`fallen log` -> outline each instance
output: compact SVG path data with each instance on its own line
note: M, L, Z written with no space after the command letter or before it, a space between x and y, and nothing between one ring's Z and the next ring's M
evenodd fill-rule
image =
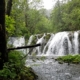
M41 44L34 44L36 45L31 45L18 47L14 48L9 48L7 49L8 51L13 50L20 49L31 48L41 46Z

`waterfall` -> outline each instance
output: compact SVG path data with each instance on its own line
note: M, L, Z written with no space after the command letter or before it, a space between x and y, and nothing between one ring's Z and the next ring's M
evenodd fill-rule
M45 55L46 51L47 50L49 45L50 45L51 42L53 37L54 37L54 34L52 33L50 38L47 43L44 47L43 51L43 55Z
M28 41L27 45L30 45L32 42L34 36L32 35L31 35ZM27 49L27 55L29 53L29 49Z
M29 39L27 44L26 45L32 45L40 43L41 45L41 46L33 48L27 49L27 54L31 55L35 55L33 54L41 56L43 55L46 56L55 56L53 55L57 56L61 56L71 54L72 55L79 54L80 52L80 44L79 46L80 42L80 31L75 31L73 32L69 31L71 32L65 31L64 32L60 32L53 34L54 33L49 33L41 34L31 35ZM25 40L24 37L10 37L8 43L8 44L12 44L14 48L15 47L25 46ZM26 49L21 49L21 52L22 50L25 54L26 53Z
M45 53L48 55L58 54L63 53L63 48L62 44L63 40L62 37L63 39L65 34L66 36L65 32L63 35L60 31L60 33L55 34L51 41L50 45L48 47L48 51Z
M30 45L33 39L33 35L31 35L28 41L28 44L26 45Z
M48 33L41 35L43 34L39 35L40 34L36 35L36 44L39 43L42 45L32 50L32 52L30 54L34 53L33 52L37 55L42 56L40 55L51 56L57 55L55 56L61 56L70 54L75 55L75 54L79 54L80 50L79 52L79 35L80 31L76 31L72 32L70 31L71 32L66 31L62 32L59 32L54 34L52 33ZM34 41L33 39L32 42ZM33 36L35 36L34 34Z
M25 38L23 37L9 37L8 44L8 45L12 45L14 47L18 47L25 46ZM25 55L26 51L25 49L24 49L19 50L22 51ZM7 47L10 48L12 47Z
M43 37L47 36L45 34L39 39L38 40L36 44L40 43L42 47L40 47L40 46L36 48L39 56L40 55L41 55L43 51L45 43L46 43L45 38Z
M74 35L73 44L74 42L74 53L77 54L79 53L79 50L78 46L79 48L78 36L78 32L75 32Z

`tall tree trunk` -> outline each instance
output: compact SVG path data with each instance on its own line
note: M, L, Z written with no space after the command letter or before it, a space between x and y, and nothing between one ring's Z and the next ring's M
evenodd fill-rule
M6 49L7 51L6 46L6 41L5 28L5 0L0 0L0 69L4 68L3 67L3 64L6 60L7 58Z
M6 13L9 17L10 16L12 5L12 0L8 0L7 4L7 8Z
M25 33L30 34L29 25L28 21L29 23L28 18L28 13L29 9L28 0L25 0L27 1L23 3L25 3L24 13L25 17L25 27L27 28L27 32ZM29 35L26 37L29 38Z

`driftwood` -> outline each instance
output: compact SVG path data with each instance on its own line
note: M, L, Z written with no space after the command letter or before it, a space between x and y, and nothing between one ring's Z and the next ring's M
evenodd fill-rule
M13 48L6 49L9 51L11 50L22 49L29 48L41 46L41 44L36 44L34 45L24 46Z

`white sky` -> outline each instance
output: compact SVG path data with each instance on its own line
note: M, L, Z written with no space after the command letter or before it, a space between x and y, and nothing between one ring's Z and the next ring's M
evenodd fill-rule
M44 5L43 3L44 7L44 8L49 9L51 9L54 5L56 1L57 0L43 0Z

